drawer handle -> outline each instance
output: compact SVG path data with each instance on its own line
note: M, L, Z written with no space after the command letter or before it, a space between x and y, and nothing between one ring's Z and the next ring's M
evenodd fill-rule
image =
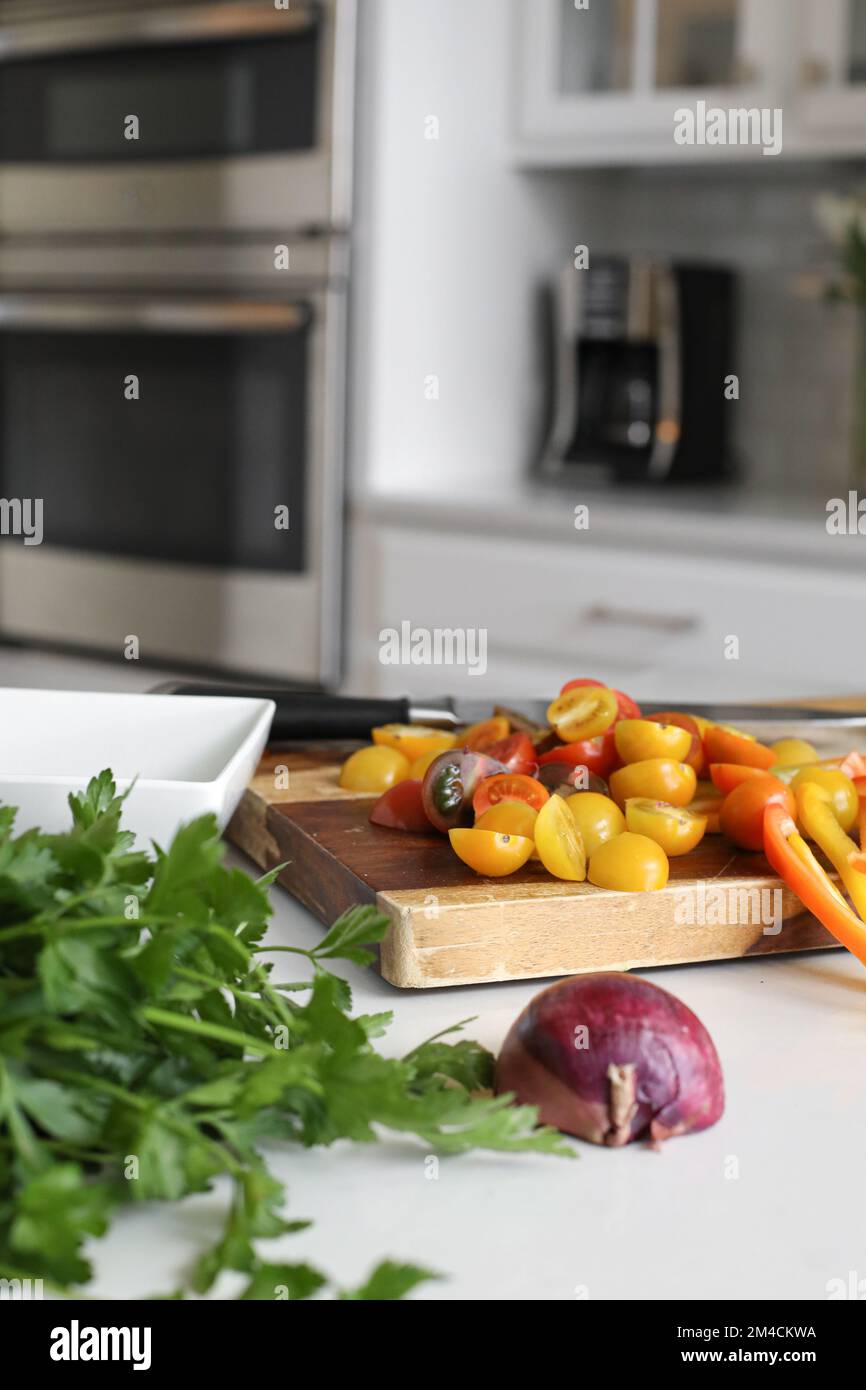
M596 625L640 627L672 634L679 634L695 631L699 626L700 619L696 615L659 613L600 605L597 605L586 611L585 619L587 623Z

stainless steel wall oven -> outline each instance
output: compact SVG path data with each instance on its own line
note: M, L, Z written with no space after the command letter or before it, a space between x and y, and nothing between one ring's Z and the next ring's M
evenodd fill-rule
M44 0L40 7L0 0L0 495L43 499L44 539L37 547L0 539L0 631L7 635L117 652L130 633L139 637L141 658L329 683L338 676L342 534L342 434L351 194L353 0L300 3L100 3L94 0Z

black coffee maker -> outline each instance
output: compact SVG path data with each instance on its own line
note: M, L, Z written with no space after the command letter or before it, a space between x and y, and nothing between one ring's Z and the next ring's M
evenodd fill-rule
M569 269L562 277L556 303L554 421L541 469L546 476L577 480L594 474L603 480L642 482L711 482L731 478L734 468L729 440L736 399L734 348L734 275L725 268L634 258L593 260L586 270Z

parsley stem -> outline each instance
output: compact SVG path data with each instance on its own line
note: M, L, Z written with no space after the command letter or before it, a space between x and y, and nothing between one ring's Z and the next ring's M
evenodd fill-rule
M274 1056L274 1049L272 1045L243 1032L203 1021L167 1010L147 1006L139 1010L139 1016L146 1021L156 1025L209 1038L253 1052L266 1057Z

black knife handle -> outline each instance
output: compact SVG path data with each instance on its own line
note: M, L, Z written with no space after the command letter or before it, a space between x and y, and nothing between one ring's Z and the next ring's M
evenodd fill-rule
M270 734L270 742L324 739L369 739L372 727L390 723L406 723L409 719L410 703L408 698L393 699L338 696L322 692L274 690L258 687L227 686L193 682L179 682L171 687L171 693L182 695L213 695L272 699L276 706Z

